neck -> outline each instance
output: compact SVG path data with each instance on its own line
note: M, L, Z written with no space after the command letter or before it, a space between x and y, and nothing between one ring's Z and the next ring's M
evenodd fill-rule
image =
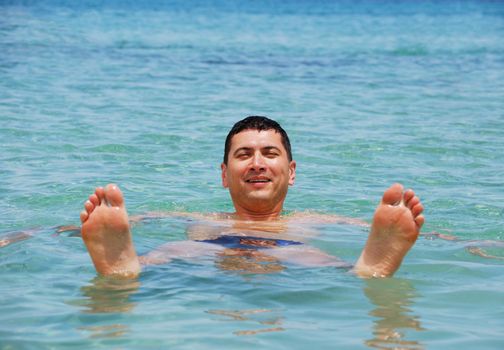
M282 206L281 204L271 209L265 210L256 211L258 210L249 210L245 208L235 205L235 217L240 220L261 221L269 221L278 219L281 215L282 210Z

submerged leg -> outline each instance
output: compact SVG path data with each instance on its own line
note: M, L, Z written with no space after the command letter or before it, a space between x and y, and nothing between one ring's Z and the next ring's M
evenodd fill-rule
M152 265L165 264L170 262L174 259L180 259L190 261L195 261L200 258L211 257L221 252L225 249L218 245L209 243L193 241L176 241L164 244L156 249L144 255L139 257L140 261L142 265Z
M134 277L138 275L140 271L140 264L132 241L126 208L125 209L123 194L116 185L110 184L104 188L98 187L85 204L85 210L81 212L80 216L82 224L82 237L96 269L98 273L105 275L113 275L123 277Z
M399 268L404 257L413 245L418 237L420 229L424 222L423 211L423 207L419 199L411 189L403 193L403 186L399 184L393 184L384 194L381 203L377 206L369 236L363 251L355 266L354 270L359 276L366 277L384 277L393 275L395 271Z
M350 268L352 265L315 247L306 246L305 244L300 246L291 246L271 249L267 251L268 255L275 257L282 261L305 267L325 267Z

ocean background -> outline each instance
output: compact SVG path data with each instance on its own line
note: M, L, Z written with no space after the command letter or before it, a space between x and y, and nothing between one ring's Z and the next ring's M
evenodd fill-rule
M34 237L0 248L0 349L110 348L119 349L249 349L254 346L267 349L394 349L503 349L504 329L504 3L500 1L379 1L267 0L149 1L0 1L0 238L12 232L30 229ZM122 187L130 214L158 211L219 212L233 210L228 194L219 181L225 136L234 123L248 115L266 115L280 122L290 135L297 168L296 184L290 190L285 206L287 212L308 210L370 220L383 190L396 181L416 190L426 209L424 231L456 235L456 242L421 236L393 279L362 280L345 271L326 268L310 269L291 266L278 274L242 274L223 271L211 261L190 263L179 261L146 269L137 281L111 281L97 276L80 238L55 233L55 225L78 224L83 203L96 186L114 182ZM351 263L357 259L368 233L361 226L317 225L320 235L312 244ZM133 231L138 253L146 253L165 242L185 239L186 218L166 218L138 224ZM477 249L491 258L472 254Z

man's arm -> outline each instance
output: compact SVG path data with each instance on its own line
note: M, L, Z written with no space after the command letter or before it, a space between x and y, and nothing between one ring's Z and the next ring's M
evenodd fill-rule
M157 265L169 263L174 259L188 260L193 261L198 258L212 256L224 250L224 248L218 245L209 243L193 241L176 241L170 242L164 244L152 251L144 255L139 256L139 260L142 265Z
M31 228L33 229L28 229L20 231L10 232L1 237L0 238L0 248L5 247L13 243L23 241L31 238L38 233L43 231L47 229L41 228ZM49 228L50 229L54 229L56 234L59 234L65 232L70 232L74 235L80 235L80 227L72 225L66 225L64 226L60 226Z
M133 215L129 217L130 225L134 225L151 219L159 219L169 217L187 217L194 218L198 216L195 214L184 212L167 212L153 211L142 214ZM80 235L81 226L73 225L62 225L54 227L57 234L68 233L72 236L76 236ZM0 243L0 247L2 246Z
M316 224L332 223L339 224L346 224L364 227L370 227L369 223L363 220L354 218L346 217L334 214L330 214L322 213L307 211L292 213L292 220L301 222L299 223Z
M25 240L31 238L33 235L37 230L33 229L34 230L29 230L13 232L8 233L0 238L0 247L4 247L13 243Z
M315 247L304 245L296 246L274 248L263 252L266 254L275 257L281 261L305 267L327 267L346 268L351 269L353 265L327 253Z

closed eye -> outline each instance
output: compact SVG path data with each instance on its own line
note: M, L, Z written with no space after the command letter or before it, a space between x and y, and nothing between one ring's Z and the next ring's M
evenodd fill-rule
M236 158L241 159L246 159L250 157L250 154L244 153L245 154L240 154L236 155Z
M278 152L268 152L264 155L269 158L274 158L279 156Z
M236 158L241 159L245 159L251 156L252 154L252 150L248 148L241 148L237 150L236 150L233 155Z
M263 155L266 157L270 158L274 158L280 156L281 154L278 148L274 147L267 147L263 149Z

